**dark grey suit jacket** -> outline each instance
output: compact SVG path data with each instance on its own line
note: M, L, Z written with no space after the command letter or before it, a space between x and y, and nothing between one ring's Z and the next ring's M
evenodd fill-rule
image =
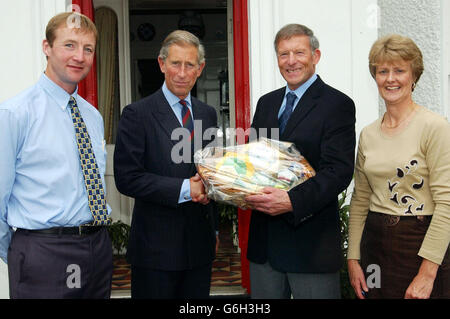
M251 261L257 263L269 262L274 269L285 272L306 273L328 273L338 271L342 265L341 242L338 208L338 196L350 183L353 177L355 146L355 104L348 96L324 83L319 77L304 94L290 117L280 140L293 142L301 153L309 162L316 171L316 176L288 192L293 208L292 212L273 217L257 211L252 212L250 225L247 257ZM268 128L269 138L271 128L278 128L278 113L284 97L285 87L262 96L258 102L252 125L255 129Z
M192 153L190 163L174 163L171 156L172 148L180 141L171 139L172 130L182 127L160 89L150 96L129 105L123 110L119 124L114 156L114 172L117 189L123 194L135 198L130 237L127 252L127 259L132 265L168 271L189 269L212 262L215 255L215 233L217 213L213 202L206 206L190 202L178 204L179 195L183 180L194 176L196 172ZM215 109L192 97L192 104L194 120L202 120L202 134L206 129L217 127L217 117ZM211 141L203 140L201 147L205 147Z

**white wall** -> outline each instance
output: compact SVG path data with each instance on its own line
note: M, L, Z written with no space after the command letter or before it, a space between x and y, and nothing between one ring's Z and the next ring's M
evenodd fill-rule
M450 1L446 0L441 0L442 6L441 16L442 26L442 46L443 50L442 54L443 68L442 76L443 90L443 101L445 108L444 115L447 116L447 119L450 119L450 18Z
M409 37L414 40L421 50L424 58L424 64L425 70L418 84L413 96L416 102L440 114L447 115L449 108L449 49L448 45L449 29L450 25L448 21L450 12L449 8L448 0L399 0L395 1L387 0L379 0L380 12L380 36L396 33ZM380 112L384 111L383 103L380 107Z
M373 9L376 5L376 0L318 0L314 1L300 0L249 0L250 56L250 79L252 115L260 96L268 92L286 85L278 70L273 43L276 32L283 26L289 23L298 23L303 24L311 28L319 39L322 56L317 68L317 72L325 82L347 94L355 101L357 112L357 135L360 130L378 117L378 103L377 90L368 70L367 63L367 58L370 47L377 37L377 26L374 22Z
M0 103L13 96L35 83L41 74L45 69L46 61L42 51L42 41L45 36L45 28L49 19L56 14L67 10L66 0L16 0L14 1L0 1L0 43L2 43L2 50L0 50L0 61L2 61L0 76ZM0 260L0 298L9 298L9 293L7 271L7 266Z
M2 61L2 70L0 73L0 102L9 98L35 83L44 70L46 65L46 61L42 51L42 41L45 36L45 28L48 21L55 14L61 12L66 11L66 0L17 0L13 1L0 1L0 11L1 15L0 22L0 43L2 43L2 50L0 50L0 61Z

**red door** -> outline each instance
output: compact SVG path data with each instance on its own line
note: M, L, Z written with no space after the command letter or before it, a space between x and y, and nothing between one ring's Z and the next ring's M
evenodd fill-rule
M235 106L236 128L241 128L247 130L250 126L251 122L249 76L249 60L248 37L248 13L247 0L233 0L233 34L235 82ZM241 260L242 286L250 293L249 264L246 257L247 253L248 234L251 211L245 211L238 209L238 226L239 246L241 249Z
M94 62L92 66L91 70L85 79L79 83L78 88L78 93L91 104L97 108L98 108L97 82L96 59L94 56ZM80 12L88 17L95 23L95 13L92 0L72 0L73 7L73 11L78 11L80 8Z

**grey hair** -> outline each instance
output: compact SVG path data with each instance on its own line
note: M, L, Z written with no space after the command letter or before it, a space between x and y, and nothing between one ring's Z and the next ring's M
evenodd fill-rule
M309 37L311 49L314 54L315 49L319 49L320 44L318 39L314 34L312 30L305 26L300 24L287 24L277 32L274 42L275 51L277 54L278 45L281 40L285 40L295 36L305 35Z
M205 62L205 51L204 47L201 43L197 36L187 31L181 30L175 30L168 35L163 42L160 51L159 56L162 60L166 60L170 46L175 44L184 45L191 45L196 47L198 51L198 63L199 65Z

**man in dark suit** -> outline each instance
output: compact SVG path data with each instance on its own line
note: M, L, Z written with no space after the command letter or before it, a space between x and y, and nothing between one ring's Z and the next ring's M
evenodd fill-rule
M338 196L351 182L354 165L355 131L355 105L349 97L324 83L315 72L315 67L320 59L319 43L311 30L303 25L291 24L282 28L277 34L275 40L275 48L280 72L287 83L286 87L270 92L259 99L254 116L252 126L257 131L262 128L280 128L279 140L293 142L301 153L309 162L316 171L316 175L288 192L273 188L266 188L263 195L254 195L246 198L253 209L250 225L247 257L250 261L251 298L290 298L292 293L294 298L340 298L340 288L339 271L342 265L341 242L338 208Z
M132 267L132 275L131 286L132 298L209 298L212 261L215 255L216 239L216 217L215 209L206 196L204 187L198 175L193 160L194 144L204 148L207 144L202 138L204 131L217 126L217 117L215 109L191 96L190 92L205 65L204 49L197 37L189 32L178 30L168 35L164 41L158 58L159 66L165 77L165 81L161 89L149 96L128 106L123 110L119 125L114 157L115 182L120 192L135 199L127 257ZM180 151L179 145L185 146Z

